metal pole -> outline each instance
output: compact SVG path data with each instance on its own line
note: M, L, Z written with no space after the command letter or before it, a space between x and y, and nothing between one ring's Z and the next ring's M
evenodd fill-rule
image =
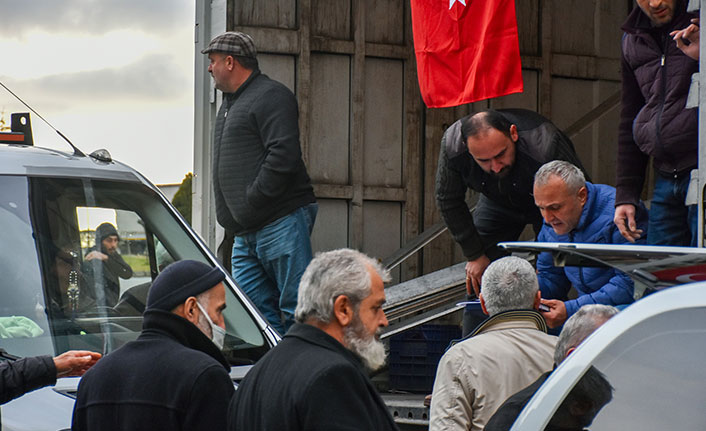
M215 252L217 247L215 212L213 201L211 182L211 132L220 100L207 71L208 65L208 57L200 53L215 35L222 33L226 30L226 0L196 0L195 45L195 63L194 150L194 175L192 185L192 226L203 239L209 248Z

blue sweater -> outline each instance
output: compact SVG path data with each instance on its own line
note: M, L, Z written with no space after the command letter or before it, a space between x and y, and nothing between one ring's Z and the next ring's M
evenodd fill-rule
M554 267L550 253L540 253L537 263L538 279L543 298L565 300L567 315L571 317L582 305L591 304L621 305L633 302L633 282L628 276L612 268L590 267ZM615 189L610 186L587 182L588 197L581 214L577 227L567 234L559 235L548 225L544 224L538 236L539 242L559 242L605 244L624 244L629 243L620 233L613 221L615 201ZM644 230L642 236L636 243L644 244L647 234L647 211L641 202L636 215L637 228ZM573 284L578 293L578 299L566 300L568 292Z

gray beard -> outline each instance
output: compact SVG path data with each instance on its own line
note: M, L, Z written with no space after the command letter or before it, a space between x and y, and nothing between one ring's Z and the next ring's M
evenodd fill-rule
M343 329L343 337L344 345L355 354L361 358L366 367L373 371L377 370L384 365L386 358L386 354L384 344L378 339L376 334L372 335L367 334L365 327L356 313L352 323Z

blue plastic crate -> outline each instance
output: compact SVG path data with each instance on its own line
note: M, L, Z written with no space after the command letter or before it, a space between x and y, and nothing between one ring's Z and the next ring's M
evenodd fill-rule
M389 372L389 388L404 391L430 393L432 389L438 362L452 340L461 338L461 329L455 325L423 325L390 337Z

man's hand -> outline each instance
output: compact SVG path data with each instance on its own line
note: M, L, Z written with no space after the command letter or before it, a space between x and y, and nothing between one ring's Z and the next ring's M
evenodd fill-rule
M542 299L541 303L549 307L551 309L546 312L541 312L547 324L551 328L555 328L561 326L567 319L567 314L565 305L563 301L556 300L550 299Z
M109 256L103 253L96 250L90 252L85 256L85 260L88 261L95 260L93 259L98 259L102 261L106 261L109 257Z
M643 231L637 228L635 220L635 214L636 210L634 205L630 204L622 204L615 207L614 222L622 236L632 243L633 243L642 236Z
M99 360L103 356L99 353L88 351L81 351L71 350L73 351L68 351L52 359L53 360L57 370L57 377L80 376L82 375Z
M675 42L677 47L689 57L695 60L699 60L699 38L700 40L699 31L699 18L695 18L691 20L692 24L683 29L672 31L670 34ZM684 43L685 40L689 41L688 45Z
M467 292L470 296L471 292L469 288L470 283L477 298L479 296L482 276L485 270L490 263L490 260L484 255L482 255L474 260L468 261L465 267L466 275L466 282Z

